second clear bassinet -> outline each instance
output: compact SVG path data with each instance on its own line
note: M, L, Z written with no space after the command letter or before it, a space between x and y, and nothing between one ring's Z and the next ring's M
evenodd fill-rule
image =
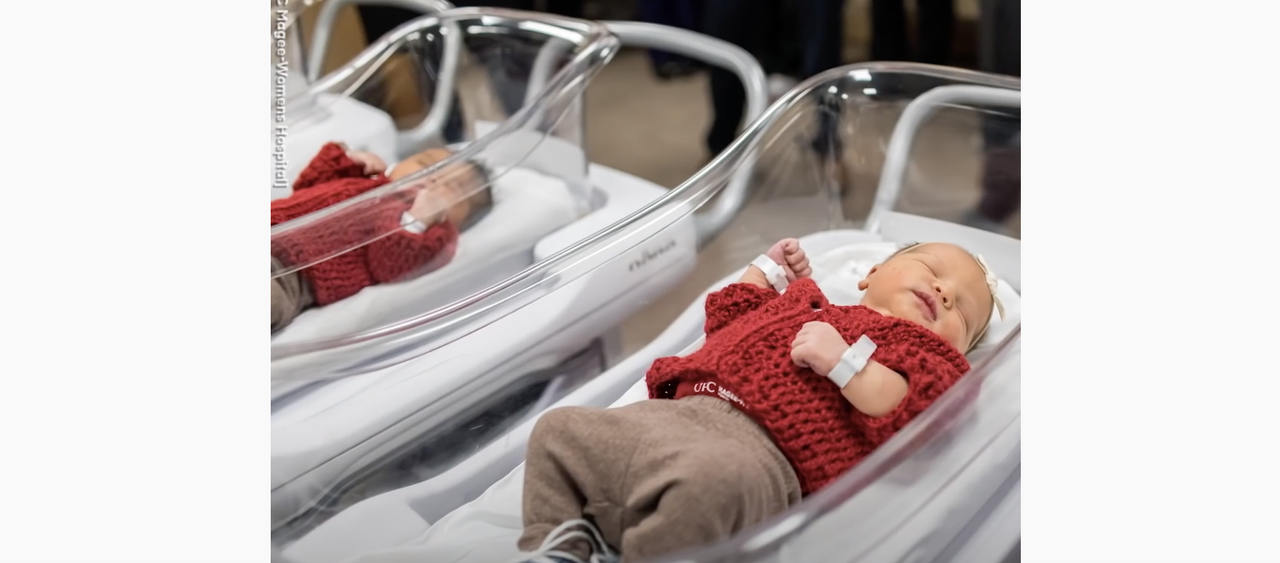
M286 202L273 203L273 281L309 268L318 273L358 255L372 262L404 237L396 210L432 185L461 185L433 203L442 212L466 201L483 201L458 234L453 259L400 258L393 279L378 278L379 285L395 282L395 287L375 287L329 305L322 290L311 298L319 302L273 336L273 370L279 378L288 365L303 380L324 379L317 366L329 364L333 375L360 370L354 365L382 351L367 350L395 325L461 298L526 266L533 243L599 208L602 197L589 186L587 158L582 147L581 93L595 72L613 56L618 41L601 25L560 18L531 19L519 12L460 10L413 20L375 42L350 62L291 98L281 126L289 154L274 176L293 186L303 171L328 173L311 161L327 143L340 142L349 150L369 151L385 161L390 175L425 154L423 169L364 193L309 212L276 213Z
M439 339L440 321L468 308L473 294L636 211L665 192L659 186L591 164L583 147L583 91L599 69L611 59L622 43L676 50L735 72L747 89L747 118L763 112L766 94L763 72L748 53L729 44L681 30L626 22L597 23L527 12L492 9L455 9L411 21L373 43L351 61L289 98L288 112L275 114L286 134L276 140L289 151L272 173L277 182L290 187L325 143L342 142L347 149L373 152L386 161L389 176L427 151L449 157L378 188L308 213L272 215L273 281L296 276L301 270L329 271L352 259L375 263L403 238L401 212L427 185L465 185L434 205L441 210L478 200L484 209L469 218L456 239L456 252L441 251L438 259L416 259L384 276L372 273L376 283L347 300L344 294L331 305L319 294L310 297L324 306L310 307L272 337L273 380L286 391L304 383L373 371L425 352L424 342ZM720 229L727 214L698 226L702 231ZM290 195L287 188L272 197Z
M856 304L858 278L903 243L946 240L983 254L999 279L997 296L1005 307L970 358L972 370L952 389L856 467L785 514L747 528L721 542L671 554L662 562L829 561L876 563L881 561L998 562L1017 547L1020 468L1020 82L1015 79L923 65L867 64L834 69L804 82L767 111L731 148L687 182L607 232L545 262L522 288L553 300L559 291L591 292L574 284L612 266L661 276L648 262L685 243L685 221L727 213L729 225L712 238L696 238L701 250L693 267L679 273L681 284L659 299L644 298L643 309L622 325L622 359L568 394L537 410L562 406L610 407L647 399L643 374L657 357L688 354L702 342L704 296L736 279L752 259L779 238L797 236L812 259L815 280L834 304ZM514 560L521 523L522 456L537 413L531 412L493 438L482 424L434 444L432 452L457 454L416 483L358 502L306 533L274 539L281 556L296 563L384 563L418 561L498 562ZM740 171L751 170L749 198L740 198L726 188ZM645 249L639 260L628 251Z
M494 435L604 370L617 352L616 324L664 292L693 264L698 240L722 229L733 210L680 222L678 247L620 249L609 242L614 223L649 214L667 189L587 160L581 145L583 88L622 43L671 48L728 68L744 79L752 117L764 110L764 72L742 49L680 30L623 22L596 23L512 10L458 9L420 18L401 26L316 83L286 115L291 143L304 134L316 141L313 151L333 140L345 143L298 175L293 195L273 201L272 289L293 287L304 273L315 302L272 337L272 528L284 537L300 533L351 501L407 479L417 479L457 456L450 439L475 440L475 429ZM362 266L371 276L418 234L398 220L438 186L469 185L439 210L486 193L490 203L472 220L458 222L460 234L417 268L328 303L319 294ZM277 223L276 211L308 200L320 175L329 186L368 185L367 174L339 157L348 149L380 152L392 172L423 150L449 157L350 198ZM581 277L547 277L547 263L587 265L605 247L615 262ZM391 94L411 86L421 111L399 117ZM745 168L726 192L745 187Z

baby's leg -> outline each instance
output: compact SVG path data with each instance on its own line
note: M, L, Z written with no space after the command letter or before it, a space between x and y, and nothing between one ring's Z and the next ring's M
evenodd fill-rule
M603 410L575 407L549 410L536 424L530 437L526 458L522 508L524 529L518 545L522 552L535 552L551 532L562 523L585 518L599 521L599 513L608 512L620 480L625 474L636 446L633 436L634 423L629 423L629 408ZM555 548L586 560L593 551L585 540L572 540Z
M304 310L312 303L310 291L300 273L295 272L290 274L271 278L271 330L273 334L287 326ZM282 263L273 256L272 261L272 274L283 269Z
M692 397L678 401L648 400L615 409L562 408L548 412L535 426L526 456L523 508L525 529L518 546L524 552L536 551L548 535L563 522L586 518L597 526L605 542L622 553L623 560L639 560L723 540L745 528L784 511L801 499L799 483L785 458L762 429L727 402L710 397ZM586 540L575 540L558 547L586 561L592 550Z
M274 333L287 325L288 321L292 320L288 315L288 310L290 309L288 296L282 284L276 279L271 279L271 332Z
M801 500L800 486L791 466L762 429L726 401L708 397L692 397L677 401L648 401L651 412L641 448L627 469L620 519L620 550L625 561L645 560L675 551L715 543L786 510ZM613 534L601 524L607 540Z

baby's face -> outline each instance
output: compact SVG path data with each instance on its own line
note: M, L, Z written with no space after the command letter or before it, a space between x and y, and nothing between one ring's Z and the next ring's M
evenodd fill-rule
M479 173L471 163L460 163L435 171L420 184L426 189L437 194L446 201L459 203L450 207L448 213L450 219L456 225L461 225L473 210L467 198L478 189L483 188ZM413 155L397 165L387 175L390 180L395 181L439 163L453 154L449 149L432 148Z
M910 320L935 332L961 351L966 352L988 322L994 305L983 270L971 255L959 247L943 243L930 243L919 246L897 255L872 269L865 279L859 283L859 289L866 290L861 304L888 316Z
M433 148L422 151L411 156L396 165L387 175L390 180L395 181L434 165L448 158L452 153L450 150L442 148Z

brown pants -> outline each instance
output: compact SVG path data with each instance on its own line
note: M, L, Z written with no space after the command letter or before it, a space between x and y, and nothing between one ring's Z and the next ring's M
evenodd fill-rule
M279 277L271 277L271 330L273 334L287 326L303 311L313 304L313 298L308 285L298 271ZM272 275L284 269L282 263L272 256Z
M799 483L791 467L763 429L729 403L716 398L698 396L677 400L646 400L616 409L562 408L549 411L536 423L528 446L523 494L524 531L518 546L524 552L535 551L551 531L564 521L585 518L594 522L606 542L621 552L624 561L640 561L678 550L721 541L798 503L801 497ZM585 559L591 550L587 542L576 540L557 548Z

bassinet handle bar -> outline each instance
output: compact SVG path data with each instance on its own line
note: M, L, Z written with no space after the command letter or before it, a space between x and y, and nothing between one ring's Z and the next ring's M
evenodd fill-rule
M625 46L660 50L682 55L730 71L739 78L745 89L745 106L744 123L750 123L763 114L768 104L768 89L766 76L759 62L746 50L725 41L682 29L648 23L624 21L601 22ZM445 28L445 46L431 110L420 125L399 135L399 146L417 146L441 132L451 108L453 83L456 77L461 47L461 35L450 25ZM452 8L451 4L442 0L327 0L318 18L307 73L311 82L317 81L335 19L341 8L354 3L388 5L430 13ZM710 210L695 216L699 245L703 246L725 228L745 202L754 162L753 158L743 162ZM525 105L532 103L556 70L555 65L569 45L563 42L549 42L539 52L534 62L526 92Z
M769 103L766 74L760 64L748 51L731 43L705 35L677 28L648 23L624 21L603 22L623 45L664 51L680 55L728 70L737 76L745 89L745 107L744 124L751 124L764 113ZM749 182L754 169L755 158L753 153L739 160L738 166L729 182L707 212L694 215L698 246L704 247L727 226L746 202ZM535 79L542 74L535 68Z
M326 0L321 7L315 23L315 35L311 42L311 49L306 63L306 75L309 83L313 83L320 79L321 73L334 25L341 9L353 4L391 7L420 12L425 15L441 12L455 7L445 0ZM453 57L457 57L457 50L453 50ZM366 38L372 42L378 38Z
M866 231L878 233L885 215L893 210L898 201L904 183L912 145L918 130L925 121L940 109L949 105L964 104L1013 109L1020 109L1020 90L972 85L949 85L935 88L917 97L908 104L899 119L890 138L875 197L866 226Z
M456 78L462 47L462 33L451 23L445 23L441 30L444 41L440 73L437 77L430 110L421 123L411 129L397 133L397 151L401 156L416 151L412 149L439 135L446 125L453 98L453 83ZM340 9L352 4L387 6L422 12L429 15L455 8L452 4L443 0L326 0L317 19L315 37L312 43L312 52L307 64L307 77L313 83L320 79L320 73L334 24Z

